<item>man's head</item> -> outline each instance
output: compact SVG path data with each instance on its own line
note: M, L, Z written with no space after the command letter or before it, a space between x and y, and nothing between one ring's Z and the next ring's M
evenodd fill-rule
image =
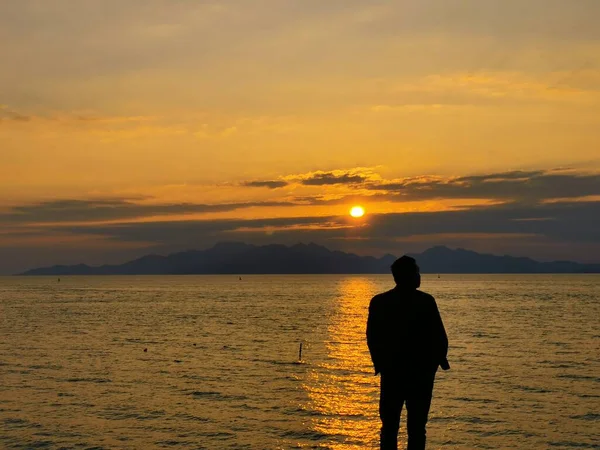
M392 264L391 269L393 276L398 287L409 289L416 289L420 287L421 280L420 275L419 268L414 258L404 255L398 259Z

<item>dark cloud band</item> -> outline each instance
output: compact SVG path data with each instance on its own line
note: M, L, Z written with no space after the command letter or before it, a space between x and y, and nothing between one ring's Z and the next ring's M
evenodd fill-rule
M232 211L247 208L256 207L293 206L295 203L272 201L237 203L209 204L180 203L174 204L147 204L135 203L127 199L115 199L81 200L70 199L42 202L14 207L7 212L0 213L0 223L30 223L92 221L126 220L144 217Z
M573 198L600 195L600 174L588 174L569 172L547 171L533 171L529 172L509 172L456 178L447 180L422 178L372 184L366 187L381 194L389 196L390 200L402 200L407 201L420 200L468 198L490 199L521 202L536 202L558 198Z

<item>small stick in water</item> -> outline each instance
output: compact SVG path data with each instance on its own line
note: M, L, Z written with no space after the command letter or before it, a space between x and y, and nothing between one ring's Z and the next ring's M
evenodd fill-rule
M302 349L303 345L302 341L299 345L299 353L298 360L301 361L302 359Z

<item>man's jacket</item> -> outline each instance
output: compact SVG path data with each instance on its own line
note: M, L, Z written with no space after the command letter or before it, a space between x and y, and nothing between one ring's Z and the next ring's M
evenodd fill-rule
M376 373L394 372L420 374L434 374L440 364L444 370L449 368L447 360L448 340L441 317L434 298L430 295L415 289L406 290L397 287L389 291L378 295L371 300L367 325L367 342Z

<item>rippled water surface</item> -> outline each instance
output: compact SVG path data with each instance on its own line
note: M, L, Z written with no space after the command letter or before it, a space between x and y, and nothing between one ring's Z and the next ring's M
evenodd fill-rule
M150 449L154 448L259 449L315 448L332 449L376 449L379 424L377 412L378 378L373 376L364 336L368 302L373 294L391 287L389 276L246 276L184 276L180 277L64 277L59 284L55 278L0 278L0 448L61 448ZM460 276L424 277L423 289L435 295L449 334L451 371L438 373L428 432L430 449L521 449L600 448L600 277L595 275L567 276ZM302 363L297 363L299 342L304 342Z

